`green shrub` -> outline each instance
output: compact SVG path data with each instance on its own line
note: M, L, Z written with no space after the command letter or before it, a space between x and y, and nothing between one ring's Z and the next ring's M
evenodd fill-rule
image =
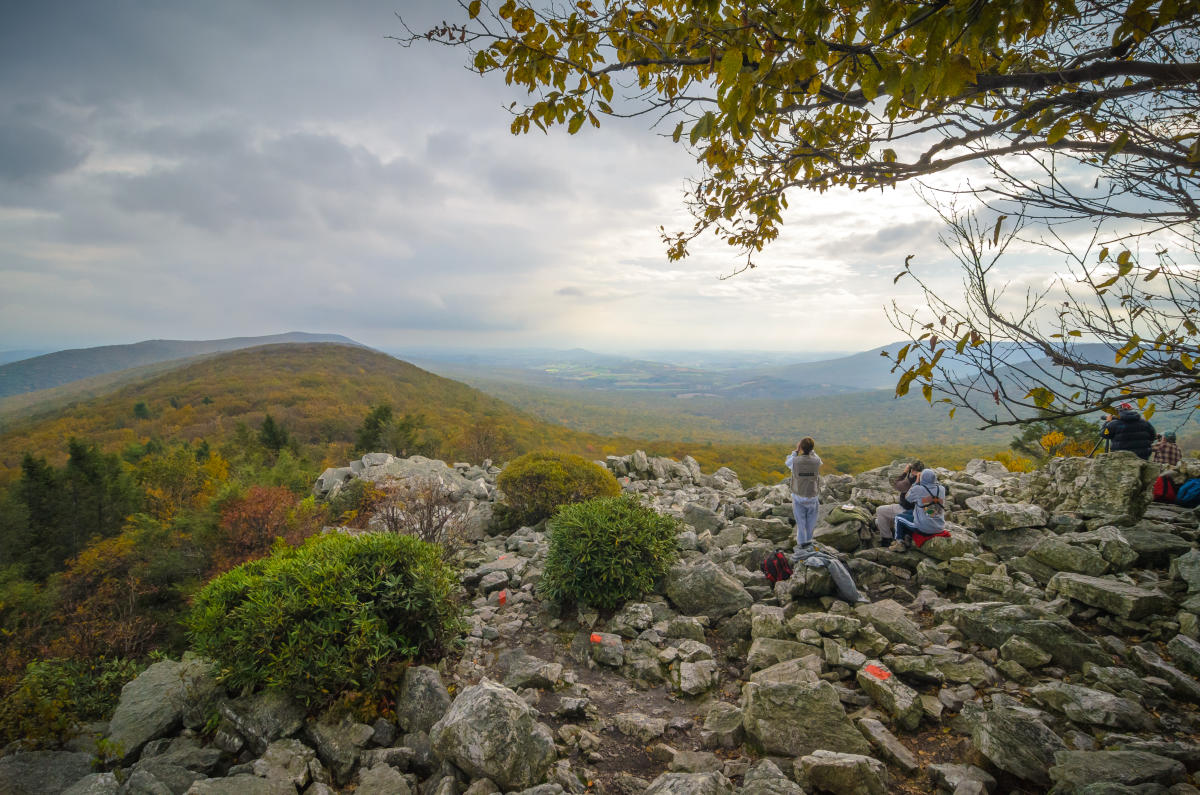
M141 672L143 666L131 660L104 657L92 660L60 659L39 660L29 663L16 689L0 702L0 739L5 743L21 739L28 748L57 745L76 734L82 723L108 718L119 699L121 688Z
M610 497L620 494L620 485L607 469L576 455L547 452L533 452L521 456L511 461L500 474L497 483L504 495L504 500L498 507L497 519L502 526L511 527L535 524L549 517L561 506L597 497Z
M676 556L677 520L657 513L630 496L599 498L564 507L549 522L549 551L539 587L543 595L556 602L578 602L601 608L612 608L650 591L659 577L665 575Z
M230 687L251 691L263 688L282 688L312 707L331 703L344 691L373 692L387 675L407 660L440 654L462 629L461 609L452 596L458 584L454 571L445 564L437 547L412 537L389 534L348 535L333 533L311 538L296 549L280 545L270 557L246 563L212 580L197 594L187 622L193 649L217 662L222 680Z

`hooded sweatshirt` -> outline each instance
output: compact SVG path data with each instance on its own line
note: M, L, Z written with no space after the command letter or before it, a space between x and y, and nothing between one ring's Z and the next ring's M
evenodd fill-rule
M919 482L913 485L906 495L906 499L913 504L913 523L917 531L924 535L940 534L945 528L945 506L946 488L938 483L936 473L928 468L922 471Z

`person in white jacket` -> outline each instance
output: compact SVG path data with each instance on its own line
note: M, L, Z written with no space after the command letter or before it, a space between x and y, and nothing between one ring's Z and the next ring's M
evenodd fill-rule
M803 548L811 545L817 518L820 481L819 471L822 465L821 458L814 453L815 442L812 437L804 437L787 457L785 463L791 473L790 481L796 528L797 546Z

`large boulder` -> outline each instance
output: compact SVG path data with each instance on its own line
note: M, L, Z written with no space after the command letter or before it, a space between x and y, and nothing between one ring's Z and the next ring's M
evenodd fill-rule
M669 772L662 774L644 791L643 795L732 795L734 790L730 781L723 775L717 772L697 773Z
M702 558L697 563L675 565L669 572L666 584L666 594L684 615L705 615L714 620L732 615L752 604L754 600L738 580L707 558Z
M856 754L870 755L870 746L848 717L833 686L825 681L779 683L775 682L747 683L743 689L743 726L749 743L767 754L790 756L805 756L819 749Z
M896 720L898 725L907 730L916 730L924 713L919 693L902 682L879 660L871 660L857 671L856 678L859 685L871 698L877 704Z
M1174 606L1172 600L1163 594L1123 582L1112 578L1088 576L1069 572L1060 572L1051 579L1046 589L1048 595L1060 594L1127 619L1138 620L1149 615L1171 613Z
M985 710L970 703L964 710L963 716L970 726L972 741L978 751L1000 769L1020 778L1044 786L1049 785L1050 779L1047 770L1054 762L1055 754L1066 749L1066 744L1041 719L1041 715L1035 710L1012 706L1003 706Z
M199 658L190 658L185 661L165 660L152 665L123 687L119 702L110 721L108 740L124 764L135 760L147 742L165 736L181 726L184 711L194 682L211 677L212 664Z
M1182 762L1152 753L1137 751L1064 751L1057 753L1055 765L1049 769L1049 777L1055 784L1055 792L1074 792L1091 783L1109 783L1130 787L1148 784L1156 784L1164 788L1186 780L1186 769Z
M433 750L438 756L451 762L474 778L489 778L504 790L522 790L542 782L556 758L554 739L549 728L538 722L532 708L511 690L485 678L480 684L464 689L456 698L445 715L433 725L430 735Z
M270 744L276 740L292 736L302 728L306 714L304 706L284 692L277 690L268 690L261 693L223 702L218 707L220 715L248 744L255 753L262 754Z
M1008 503L990 495L980 495L966 499L966 506L974 512L977 519L985 530L1000 530L1004 531L1025 528L1043 527L1047 522L1047 514L1042 507L1028 503Z
M1046 466L1030 474L1024 496L1027 501L1040 505L1048 510L1064 513L1074 512L1084 517L1119 516L1141 517L1151 500L1151 487L1159 472L1159 467L1128 452L1123 451L1089 458L1076 457L1051 459Z
M0 792L10 795L58 795L92 772L90 755L86 753L54 751L34 751L12 754L0 758Z
M437 671L426 666L411 666L405 671L396 705L397 722L404 732L428 732L435 723L442 718L451 705L451 698Z
M798 765L808 783L818 791L836 793L840 795L887 795L889 779L885 764L870 756L840 753L823 750L819 750L800 758Z
M1054 681L1033 688L1030 692L1033 697L1043 704L1062 713L1073 722L1136 731L1150 731L1153 727L1153 718L1135 701L1095 689Z
M1112 658L1089 635L1073 625L1065 617L1026 605L1013 605L1002 603L957 604L952 612L953 623L970 639L995 649L999 648L1012 637L1019 637L1050 654L1053 662L1057 665L1078 670L1088 661L1100 666L1111 666Z
M861 603L855 606L857 616L869 623L881 634L893 643L904 643L919 647L926 645L928 641L923 634L920 627L910 616L909 612L895 600L888 599L872 603Z

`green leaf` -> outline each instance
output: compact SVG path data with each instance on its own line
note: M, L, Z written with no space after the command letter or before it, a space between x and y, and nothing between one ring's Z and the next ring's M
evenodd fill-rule
M730 49L725 52L720 63L718 76L720 83L728 86L734 84L736 81L742 65L742 54L739 50Z
M1053 145L1063 138L1069 131L1071 127L1071 123L1069 118L1063 118L1053 125L1047 135L1047 144Z
M480 13L481 7L481 0L472 0L468 7L469 19L476 19Z
M576 112L569 121L568 126L568 133L574 135L581 127L586 118L585 114L581 112Z

